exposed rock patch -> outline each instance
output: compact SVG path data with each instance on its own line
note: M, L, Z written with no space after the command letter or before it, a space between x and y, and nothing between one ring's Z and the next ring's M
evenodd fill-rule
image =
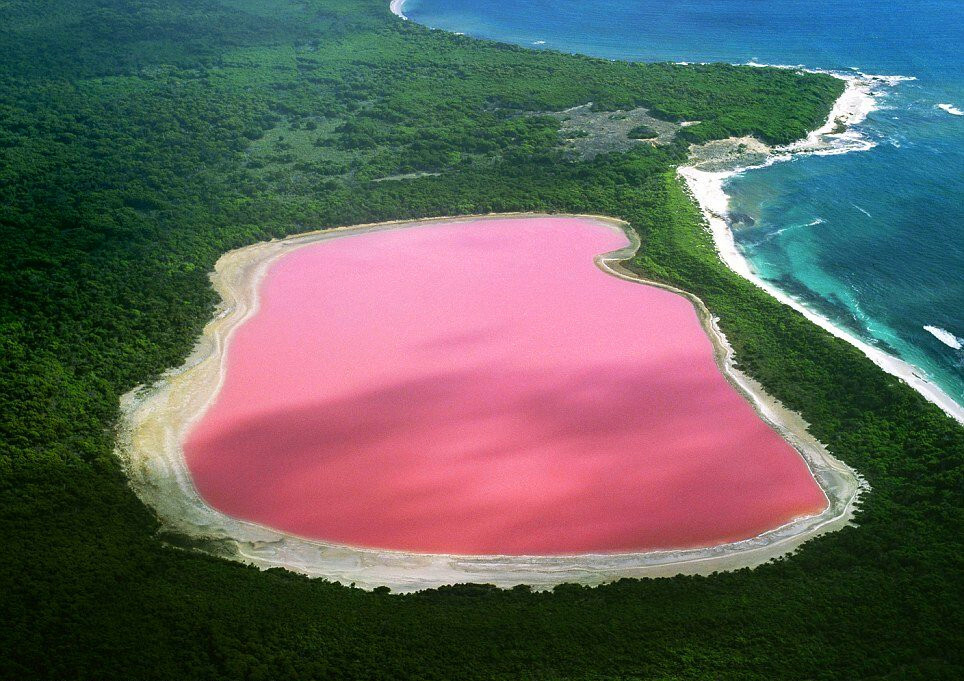
M627 150L640 144L664 144L672 142L681 126L676 123L660 120L651 116L645 108L639 108L623 111L593 111L591 102L563 111L546 114L560 121L561 125L560 133L564 140L564 148L574 158L590 160L601 154ZM630 133L637 128L647 128L654 136L649 139L640 139L632 137Z
M689 152L689 160L688 165L703 171L711 172L728 171L736 168L760 165L765 162L772 152L770 147L756 138L747 136L713 141L700 145L691 145Z

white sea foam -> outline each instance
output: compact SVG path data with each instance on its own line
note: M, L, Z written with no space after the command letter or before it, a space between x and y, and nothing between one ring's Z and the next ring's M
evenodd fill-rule
M874 147L873 143L851 127L864 121L870 113L877 108L877 102L871 91L872 80L845 75L846 87L844 92L835 103L825 124L808 134L806 138L785 146L783 150L793 153L804 152L818 153L823 155L866 150Z
M852 206L859 211L868 217L873 218L873 217L868 211L854 203L851 203Z
M923 326L923 328L934 336L944 344L956 350L962 350L962 339L943 328L927 325Z
M403 10L406 0L391 0L390 7L391 12L399 17L404 20L408 20L408 18L403 12Z
M772 155L759 165L724 171L706 171L691 167L681 167L678 171L703 211L720 257L728 267L764 290L778 300L790 306L833 335L854 345L883 370L901 379L956 420L964 424L964 408L939 387L924 377L924 372L906 361L893 356L833 324L830 320L811 310L798 300L765 281L754 271L737 246L728 222L729 198L724 189L727 180L737 174L788 160L799 154L830 155L869 150L876 144L851 127L865 120L870 113L878 108L879 87L891 87L915 77L870 75L857 71L847 74L791 66L775 65L779 68L828 73L846 81L845 91L834 105L826 123L800 141L774 149ZM751 66L775 66L750 62Z
M830 155L869 150L877 144L852 128L863 122L870 113L881 108L879 100L882 93L879 88L892 88L900 83L917 80L915 76L867 74L851 66L851 73L805 67L800 65L763 64L751 60L747 66L787 69L810 73L828 74L845 81L846 87L844 92L835 103L824 125L808 134L806 138L780 148L781 152L799 153L804 152L820 155Z
M805 70L804 65L800 64L794 65L761 63L754 58L745 63L743 65L761 68L777 68L784 69Z
M949 103L940 103L936 107L952 115L959 116L964 116L964 111L953 105Z
M547 41L543 40L537 40L532 42L533 45L545 45Z

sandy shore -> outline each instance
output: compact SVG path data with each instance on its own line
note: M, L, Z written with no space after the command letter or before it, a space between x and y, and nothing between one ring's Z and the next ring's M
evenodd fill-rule
M546 589L563 582L597 584L623 577L650 577L697 574L755 566L791 552L808 539L848 524L864 484L854 471L834 457L808 433L806 424L765 393L760 385L734 368L732 350L703 303L688 293L639 279L619 264L637 250L635 235L623 222L597 216L582 216L628 234L631 246L596 258L599 268L619 278L670 289L692 301L716 350L716 360L730 382L753 404L755 410L800 452L828 499L828 508L820 515L802 518L748 540L708 548L632 553L561 556L468 556L434 555L356 548L292 536L227 516L208 506L197 493L183 457L182 441L220 390L225 371L224 351L234 330L257 312L259 284L273 262L301 246L369 231L417 227L427 223L520 217L514 215L446 218L416 222L392 222L313 232L285 239L261 243L227 253L217 262L211 282L223 300L214 319L207 325L195 349L183 366L165 375L155 386L134 390L124 396L117 448L135 492L158 516L165 531L183 535L205 551L264 568L280 567L366 588L386 585L397 591L410 591L461 582L492 583L503 587L523 583Z
M729 199L724 189L725 182L733 175L790 159L795 154L833 155L871 149L875 144L849 128L863 120L876 106L872 88L882 85L893 85L907 78L861 75L840 76L847 82L845 91L835 104L825 124L798 142L781 147L769 148L757 142L752 155L745 156L742 161L734 155L714 163L704 148L694 147L691 154L691 164L678 170L706 218L720 257L728 267L753 283L781 302L790 306L833 335L855 346L883 370L901 379L960 423L964 423L964 408L938 386L926 378L920 369L865 342L804 305L776 287L760 278L737 247L734 236L727 219ZM746 140L733 139L729 143L733 146Z

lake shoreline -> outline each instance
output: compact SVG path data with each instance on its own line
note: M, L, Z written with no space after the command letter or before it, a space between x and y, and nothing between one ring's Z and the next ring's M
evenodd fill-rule
M461 556L364 549L301 538L228 516L208 506L197 493L183 457L183 439L220 390L225 371L224 353L233 331L258 311L258 286L273 262L296 248L319 241L371 231L416 227L423 224L507 218L519 215L494 215L391 222L318 231L253 245L229 252L220 258L210 279L223 301L188 360L149 389L136 389L124 396L118 451L135 492L157 515L165 531L190 538L209 552L263 568L282 567L314 576L370 588L388 586L397 591L412 591L460 582L481 582L507 586L523 583L546 589L563 582L599 584L623 577L650 577L709 573L755 566L793 551L806 540L850 523L858 496L867 487L855 472L837 459L807 433L803 419L785 409L750 378L734 369L732 351L706 307L694 296L665 285L641 279L619 265L639 248L635 234L621 221L595 216L568 216L590 219L627 234L630 246L595 258L598 266L611 275L647 285L655 285L687 297L696 308L705 331L713 341L718 365L730 382L803 457L829 502L822 514L798 519L748 540L706 548L628 553L540 556Z

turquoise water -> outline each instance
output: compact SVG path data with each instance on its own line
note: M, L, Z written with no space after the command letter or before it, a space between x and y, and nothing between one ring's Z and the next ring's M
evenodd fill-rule
M408 18L433 27L525 45L621 59L644 60L754 62L916 77L879 93L878 108L856 129L877 145L868 151L834 156L803 156L734 177L727 185L732 210L753 217L753 224L736 228L737 243L757 273L816 311L870 343L917 366L959 403L964 405L964 350L952 348L964 338L964 118L937 108L945 103L964 110L964 3L960 0L846 0L767 2L760 0L597 0L591 3L568 0L515 0L487 3L476 0L407 0L404 11ZM924 329L925 325L945 332L944 341Z

